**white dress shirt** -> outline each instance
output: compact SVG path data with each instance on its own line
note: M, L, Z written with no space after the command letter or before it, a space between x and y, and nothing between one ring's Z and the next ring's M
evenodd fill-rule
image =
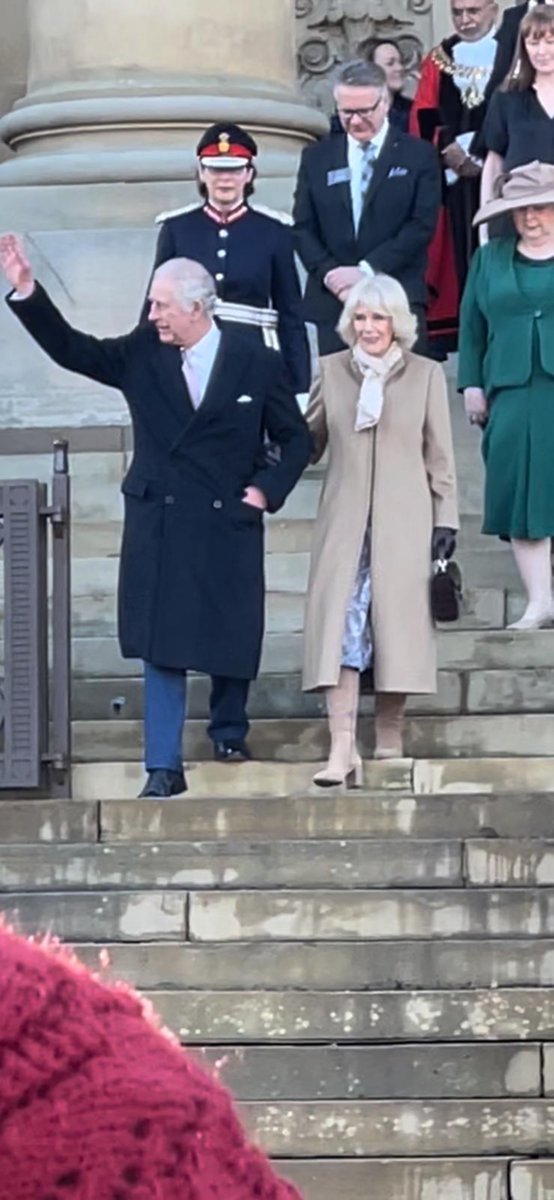
M202 402L220 344L221 333L213 321L210 329L198 342L188 349L181 349L183 373L194 408L197 409Z
M364 162L364 152L368 143L361 143L348 134L347 138L348 148L348 165L350 173L350 185L353 217L355 231L358 231L363 207L362 184L362 177ZM377 159L381 151L389 130L389 122L387 118L378 133L371 139L371 143L375 149L375 159Z

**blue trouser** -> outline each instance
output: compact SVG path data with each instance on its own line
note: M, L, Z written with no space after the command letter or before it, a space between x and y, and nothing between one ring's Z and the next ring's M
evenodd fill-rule
M145 762L147 771L162 768L182 770L182 738L186 714L187 684L187 671L160 668L144 662L144 681ZM207 733L214 742L240 742L246 737L249 727L246 710L250 680L221 677L212 677L212 688L210 698L210 722Z

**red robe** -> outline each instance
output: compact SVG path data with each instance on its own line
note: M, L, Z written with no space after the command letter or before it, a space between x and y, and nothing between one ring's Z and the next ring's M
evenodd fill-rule
M448 211L444 202L440 210L434 237L429 247L427 281L429 296L427 315L429 335L434 340L442 340L446 350L455 350L457 345L458 319L460 298L452 229ZM440 128L440 96L441 72L429 54L422 62L420 79L410 115L409 131L412 135L430 140L438 147Z

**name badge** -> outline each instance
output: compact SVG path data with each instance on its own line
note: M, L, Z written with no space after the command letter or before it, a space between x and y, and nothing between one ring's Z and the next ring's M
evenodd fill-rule
M349 183L351 179L351 172L349 166L328 171L327 176L327 186L332 186L343 183Z
M390 167L387 178L402 177L408 175L408 169L404 167L398 166Z

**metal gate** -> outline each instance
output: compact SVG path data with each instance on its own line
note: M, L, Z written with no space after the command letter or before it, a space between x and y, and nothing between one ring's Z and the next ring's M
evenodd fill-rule
M70 598L70 482L68 470L68 443L55 441L50 504L47 485L36 480L17 480L0 483L0 552L3 558L3 613L4 675L0 680L0 791L19 790L68 797L71 793L70 692L71 665ZM49 564L51 573L51 603L49 612Z

